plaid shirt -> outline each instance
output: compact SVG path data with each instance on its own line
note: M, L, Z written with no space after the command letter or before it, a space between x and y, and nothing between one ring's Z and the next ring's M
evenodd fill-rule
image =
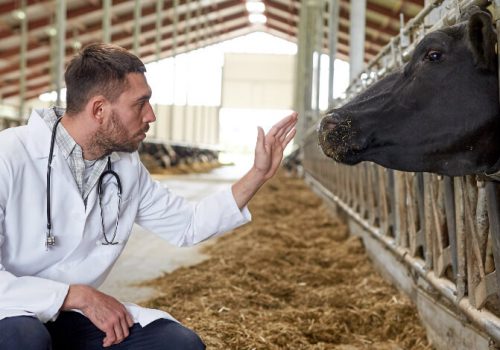
M95 185L106 166L107 162L107 156L92 162L83 160L83 153L82 149L69 134L61 123L58 126L56 134L56 142L60 150L67 162L80 192L85 203L90 192ZM65 109L58 107L51 107L53 108L43 110L42 118L48 126L51 131L57 119L64 114Z

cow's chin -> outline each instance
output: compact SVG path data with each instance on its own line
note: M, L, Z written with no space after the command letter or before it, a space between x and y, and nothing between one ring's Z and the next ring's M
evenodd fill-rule
M335 130L325 130L323 129L319 131L319 145L326 156L338 162L350 165L355 165L363 160L361 156L364 147L359 144L359 145L352 140L352 130L350 133L346 133L344 129L339 132Z
M320 141L320 146L322 150L327 157L331 158L337 162L349 165L354 165L359 163L364 159L361 159L360 153L350 148L345 145L333 145L329 143L321 143Z

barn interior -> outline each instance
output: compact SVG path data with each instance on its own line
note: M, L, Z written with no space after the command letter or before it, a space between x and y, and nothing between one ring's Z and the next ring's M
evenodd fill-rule
M432 174L395 172L366 163L352 167L336 164L321 153L317 139L318 122L329 108L341 105L382 77L407 62L416 43L429 31L458 22L461 15L470 5L488 6L495 14L499 7L498 1L456 0L14 0L0 0L0 130L25 124L32 109L65 105L64 70L71 58L84 46L98 41L118 45L137 55L146 65L156 119L139 151L142 159L155 178L192 201L233 183L251 167L258 124L267 130L282 117L296 110L300 115L295 139L285 152L290 168L273 188L286 192L306 184L302 190L313 192L325 203L321 211L337 217L359 241L348 240L347 252L365 251L375 270L409 299L408 308L397 292L378 308L394 303L394 319L423 323L422 329L406 328L400 337L388 326L381 331L390 341L374 345L367 338L378 334L375 326L365 335L355 335L350 346L343 338L326 335L355 325L332 318L317 319L320 324L343 324L337 328L324 328L307 343L295 336L296 330L280 327L275 315L268 318L268 328L280 337L252 331L243 316L226 320L222 335L217 336L217 327L201 326L214 349L287 349L290 344L303 349L500 349L499 277L494 258L500 253L497 184L476 181L475 177L445 178ZM136 226L129 246L101 290L158 308L171 291L157 291L175 282L168 272L186 283L196 273L191 269L207 260L217 242L191 248L176 249ZM253 210L261 215L274 210L286 216L275 207L260 210L272 200L272 190L265 190ZM199 319L212 314L198 299L193 305L175 305L182 312L195 312L194 307L204 310ZM278 285L279 277L271 285L287 296L291 287ZM235 309L221 304L214 313L220 316ZM334 299L330 290L320 291L317 299ZM292 201L317 202L300 193ZM489 226L479 219L479 208L484 208ZM370 273L360 261L348 266ZM357 310L353 318L377 317ZM270 222L260 221L257 231L269 229ZM322 218L326 231L338 225ZM321 225L298 230L321 230ZM207 273L218 274L222 271L207 269ZM413 331L419 338L406 338ZM261 248L270 255L274 249ZM299 280L297 289L307 284ZM325 252L311 251L317 257ZM164 275L166 280L151 281ZM320 276L332 271L318 271Z

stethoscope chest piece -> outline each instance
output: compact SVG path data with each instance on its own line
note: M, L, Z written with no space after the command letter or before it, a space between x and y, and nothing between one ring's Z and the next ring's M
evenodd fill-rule
M46 249L47 251L50 247L55 246L55 236L50 232L52 231L48 231L46 235L46 241L45 243Z

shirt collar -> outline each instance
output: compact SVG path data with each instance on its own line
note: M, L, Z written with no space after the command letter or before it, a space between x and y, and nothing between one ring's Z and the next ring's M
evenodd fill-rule
M57 127L56 138L56 142L59 148L65 159L67 159L72 153L74 151L78 152L80 157L82 157L82 152L81 148L74 140L61 123ZM62 108L58 107L54 107L47 109L41 110L41 116L49 128L51 130L52 130L58 118L62 117L66 111Z
M42 109L34 109L28 122L28 126L31 128L32 140L36 145L33 150L38 157L47 158L49 153L50 141L52 129L58 118L64 115L65 109L61 107L53 106L54 107ZM59 141L56 142L57 146L66 160L69 157L76 147L81 148L61 124L58 127L56 138L58 140L62 134L66 141L66 145L59 145ZM112 152L109 156L112 163L119 160L121 158L118 152ZM41 123L47 126L48 131L43 131ZM107 159L108 156L102 157Z

